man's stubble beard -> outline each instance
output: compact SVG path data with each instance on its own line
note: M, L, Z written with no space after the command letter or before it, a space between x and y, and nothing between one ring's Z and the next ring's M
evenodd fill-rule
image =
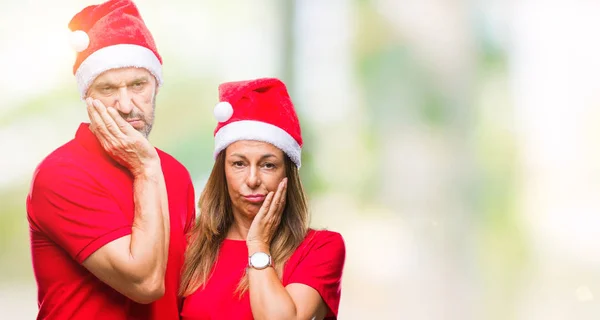
M149 135L153 127L156 105L156 94L155 94L152 100L152 108L150 120L149 118L147 123L146 121L146 117L141 118L143 122L144 120L145 126L141 129L135 129L139 132L147 139L149 138ZM135 118L135 114L131 114L125 115L120 112L119 111L120 116L125 120L128 120L128 118Z
M156 94L154 94L152 101L152 106L151 117L149 120L149 121L141 132L145 137L147 139L148 139L151 131L152 130L155 117L156 103Z

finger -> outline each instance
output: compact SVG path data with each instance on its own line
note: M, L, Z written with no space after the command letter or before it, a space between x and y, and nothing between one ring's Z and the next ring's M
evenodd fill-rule
M281 199L277 208L277 211L274 212L272 217L273 223L272 222L273 227L276 230L280 224L285 208L286 204L287 194L287 185L288 179L286 178L282 181L283 183L282 191L281 195L280 199Z
M268 217L273 217L279 210L280 205L281 207L281 198L283 190L285 183L285 179L281 181L273 198L273 204L271 205L267 214Z
M281 209L282 211L285 207L285 206L287 198L287 193L288 181L288 177L284 178L284 184L282 192Z
M90 119L92 129L93 128L94 128L94 132L99 133L105 136L108 134L105 124L93 103L93 99L89 98L87 99L86 99L88 115Z
M282 209L285 202L286 197L287 183L287 177L280 182L281 186L280 189L280 193L277 204L278 204L278 210Z
M106 127L111 134L116 137L121 137L124 135L123 133L108 112L107 108L98 100L94 99L93 103L96 109L100 115Z
M93 107L90 102L89 98L88 98L85 100L86 104L86 110L91 124L92 122L92 111Z
M276 224L278 225L280 221L284 211L286 205L287 195L287 191L288 179L284 177L280 204L278 208L278 212L275 216Z
M93 121L92 117L92 113L95 112L95 108L92 103L92 99L90 98L86 98L85 100L87 113L90 120L91 121Z
M92 113L93 111L93 106L91 103L90 98L88 98L85 100L86 104L86 109L90 123L89 128L94 134L97 130L95 122L93 119Z
M273 200L274 194L274 192L269 192L266 197L264 201L255 218L261 218L265 215L266 215L269 210L270 207Z
M282 184L280 197L278 203L278 210L281 211L282 211L285 206L287 195L287 185L288 179L287 177L283 179L281 183Z

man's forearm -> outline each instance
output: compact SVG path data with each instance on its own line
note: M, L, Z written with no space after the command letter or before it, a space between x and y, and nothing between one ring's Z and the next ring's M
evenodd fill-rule
M135 213L132 230L130 249L131 258L140 271L140 281L149 281L153 283L164 281L168 252L170 231L169 222L168 201L166 187L163 174L159 165L134 176L134 195Z

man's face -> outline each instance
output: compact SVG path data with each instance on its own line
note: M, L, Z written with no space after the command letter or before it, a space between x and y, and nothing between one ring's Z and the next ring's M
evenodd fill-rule
M86 96L99 100L107 107L112 107L116 109L122 117L147 138L152 128L154 120L155 100L157 89L156 79L150 72L142 68L129 67L109 70L97 77L91 85Z

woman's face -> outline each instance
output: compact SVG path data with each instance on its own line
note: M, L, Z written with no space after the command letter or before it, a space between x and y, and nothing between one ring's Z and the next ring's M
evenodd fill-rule
M229 193L232 203L234 214L240 214L252 218L257 214L264 200L269 192L277 190L278 185L285 177L286 170L283 151L269 143L257 141L243 140L231 144L225 150L225 174Z

